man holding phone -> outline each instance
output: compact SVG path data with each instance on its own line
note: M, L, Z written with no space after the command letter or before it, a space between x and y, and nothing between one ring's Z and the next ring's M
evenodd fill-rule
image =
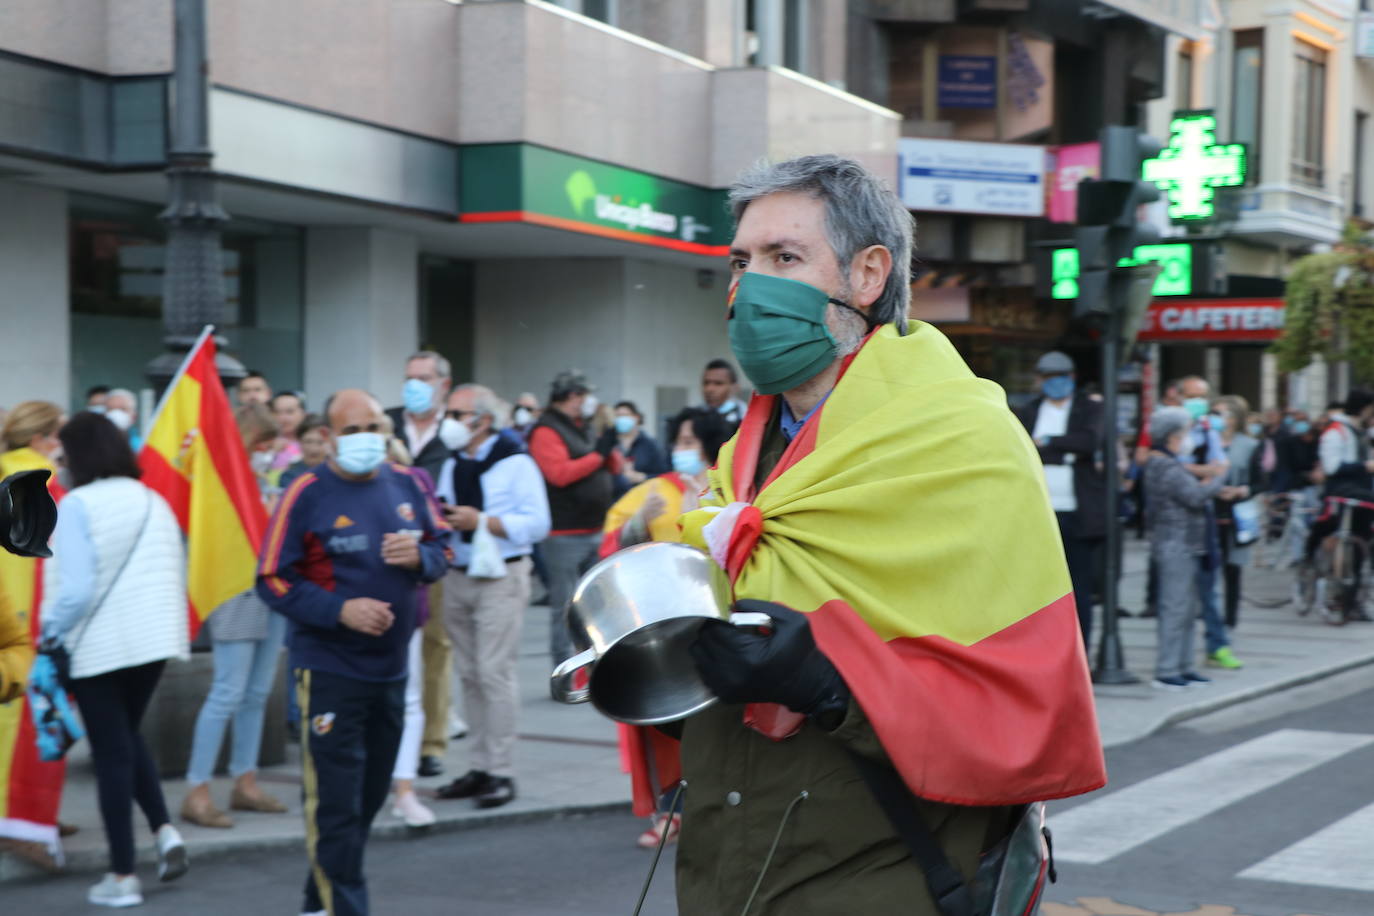
M368 913L366 881L362 873L363 850L372 821L387 796L402 731L408 643L415 628L417 586L440 579L451 561L450 528L405 467L385 463L386 447L381 406L365 391L350 389L336 393L325 408L334 450L327 462L299 476L283 494L262 546L257 589L269 606L289 619L288 647L303 723L301 740L307 846L311 869L305 888L304 913L355 916Z

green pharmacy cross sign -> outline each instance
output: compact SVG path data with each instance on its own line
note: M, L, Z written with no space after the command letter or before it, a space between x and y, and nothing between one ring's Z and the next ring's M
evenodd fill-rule
M1149 261L1161 262L1162 269L1152 289L1153 296L1184 296L1192 294L1192 246L1186 242L1147 245L1136 247L1133 259L1121 259L1117 266L1126 267ZM1079 253L1076 248L1054 249L1051 255L1051 297L1055 299L1074 299L1078 297Z
M1142 178L1155 184L1168 196L1170 218L1177 222L1211 219L1215 211L1214 194L1216 188L1242 185L1247 178L1248 160L1245 145L1240 143L1218 144L1215 138L1217 122L1212 110L1175 111L1171 126L1171 140L1158 157L1142 162Z

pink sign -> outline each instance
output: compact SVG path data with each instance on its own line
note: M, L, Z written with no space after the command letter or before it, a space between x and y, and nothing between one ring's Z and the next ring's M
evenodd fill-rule
M1048 197L1047 216L1052 222L1071 223L1076 222L1077 185L1080 181L1098 177L1100 168L1100 145L1097 141L1051 148L1054 166L1047 185Z

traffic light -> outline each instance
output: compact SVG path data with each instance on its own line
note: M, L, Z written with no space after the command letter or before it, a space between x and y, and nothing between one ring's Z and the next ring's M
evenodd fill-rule
M1160 237L1155 229L1138 221L1138 206L1160 199L1160 191L1155 185L1141 179L1142 162L1158 155L1162 144L1133 127L1107 126L1100 133L1101 163L1099 179L1080 182L1078 189L1075 240L1079 261L1078 296L1075 311L1078 316L1107 314L1109 310L1124 308L1128 279L1116 267L1119 261L1130 258L1139 246L1156 244Z

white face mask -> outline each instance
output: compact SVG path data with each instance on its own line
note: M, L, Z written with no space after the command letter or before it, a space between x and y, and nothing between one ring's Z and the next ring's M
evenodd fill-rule
M594 416L600 403L597 397L593 394L588 393L585 398L581 410L581 414L584 419L589 419Z
M533 418L532 412L527 407L517 407L513 414L513 421L518 426L523 426L529 424Z
M445 417L440 424L438 432L438 437L445 447L451 451L456 451L462 449L470 442L472 433L469 427L464 423L451 417Z
M133 423L133 417L129 412L119 408L115 408L106 411L105 416L118 428L122 431L128 432Z

